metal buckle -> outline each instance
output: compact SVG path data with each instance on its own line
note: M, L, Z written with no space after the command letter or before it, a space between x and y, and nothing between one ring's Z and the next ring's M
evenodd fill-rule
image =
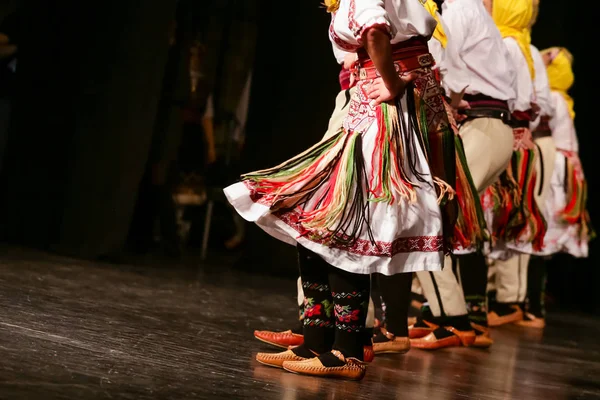
M431 65L433 61L431 54L421 54L423 55L419 55L418 58L419 65L423 67Z

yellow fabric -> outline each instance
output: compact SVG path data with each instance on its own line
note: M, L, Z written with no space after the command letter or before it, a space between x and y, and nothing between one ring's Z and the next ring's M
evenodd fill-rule
M568 93L568 91L574 83L574 74L572 68L572 58L567 50L561 48L555 57L547 67L547 72L551 90L560 93L565 100L569 108L569 113L571 118L575 119L574 100ZM553 49L543 50L543 53L547 53Z
M433 37L440 42L443 48L445 48L447 44L447 37L444 30L438 15L438 7L436 3L432 0L427 0L423 5L436 21L437 23L435 30L433 34Z
M535 73L533 60L530 47L531 40L529 30L533 14L533 7L532 0L494 0L492 14L494 20L503 38L508 37L514 38L517 42L526 59L528 65L532 80L535 78Z
M340 5L340 0L324 0L324 4L327 10L327 12L332 13L337 11Z

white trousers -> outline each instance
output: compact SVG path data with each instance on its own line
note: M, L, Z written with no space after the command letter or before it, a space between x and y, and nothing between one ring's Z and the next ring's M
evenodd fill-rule
M490 268L488 274L488 290L496 290L496 300L501 303L524 302L526 297L527 289L527 279L528 265L530 254L517 254L506 260L498 260L490 261ZM535 200L543 215L548 217L548 213L544 208L546 203L546 199L550 192L550 185L555 163L556 151L555 145L552 137L545 137L535 140L536 148L536 175Z
M480 194L484 192L486 188L497 180L500 175L507 167L512 156L514 139L512 128L505 124L501 120L493 118L478 118L467 122L461 126L459 133L462 139L464 149L468 166L476 188ZM420 282L425 297L434 316L438 317L442 315L451 316L467 315L466 305L462 288L458 279L459 275L454 273L451 259L447 255L443 271L439 272L417 272L417 276ZM457 267L460 268L460 262Z

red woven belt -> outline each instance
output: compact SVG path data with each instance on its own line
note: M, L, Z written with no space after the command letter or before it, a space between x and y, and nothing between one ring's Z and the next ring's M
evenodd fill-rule
M430 67L434 65L434 61L431 54L429 53L401 60L395 60L394 63L395 70L399 73L406 72L426 67ZM376 79L380 77L380 74L374 66L368 67L358 67L356 75L358 80Z
M432 67L435 63L433 57L428 50L427 43L423 38L417 37L400 43L393 44L392 47L394 66L397 72L400 73L427 67ZM363 48L358 51L359 60L353 72L357 80L375 79L381 76Z

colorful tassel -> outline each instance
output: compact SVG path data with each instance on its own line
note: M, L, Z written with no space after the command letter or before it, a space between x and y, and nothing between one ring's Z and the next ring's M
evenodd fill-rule
M567 224L577 224L579 227L579 236L581 240L592 240L595 236L595 232L592 227L587 207L587 182L584 176L580 161L576 152L561 151L566 159L566 195L567 203L565 207L559 214L560 218Z
M458 204L458 215L454 230L453 247L465 249L482 249L485 243L491 239L486 225L481 202L471 176L467 163L466 157L460 136L456 133L455 137L457 182L456 189L456 196Z

